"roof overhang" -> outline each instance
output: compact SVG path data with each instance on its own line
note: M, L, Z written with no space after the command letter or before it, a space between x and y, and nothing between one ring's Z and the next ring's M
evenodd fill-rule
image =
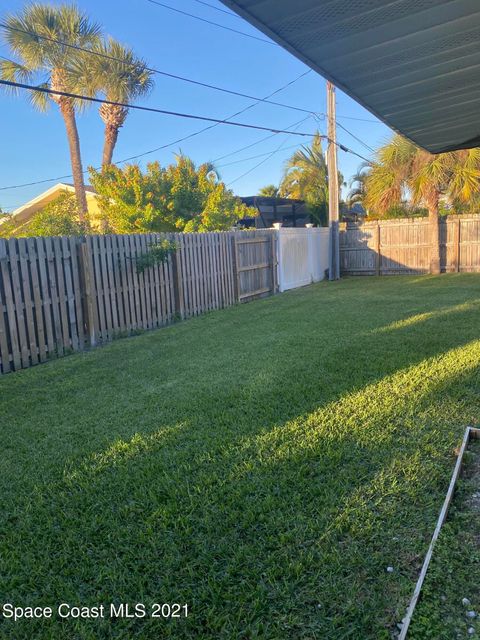
M27 221L36 213L58 198L63 192L75 193L75 189L73 185L66 183L58 183L18 208L12 213L10 219L15 219L16 223ZM96 194L90 187L86 187L86 194L87 200L92 199L96 199Z
M417 144L433 153L480 146L480 0L223 0L221 1L309 66L331 81L385 123Z

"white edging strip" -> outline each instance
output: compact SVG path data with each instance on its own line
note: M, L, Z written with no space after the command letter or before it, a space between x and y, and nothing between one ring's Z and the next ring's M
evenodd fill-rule
M462 464L464 452L471 437L480 438L480 429L476 429L471 427L467 427L463 439L457 460L443 506L440 513L435 530L432 537L415 589L408 608L407 613L403 620L402 629L400 634L397 640L406 640L408 629L415 609L426 574L431 560L435 544L439 536L441 528L446 519L448 511L453 495L456 483L459 476Z

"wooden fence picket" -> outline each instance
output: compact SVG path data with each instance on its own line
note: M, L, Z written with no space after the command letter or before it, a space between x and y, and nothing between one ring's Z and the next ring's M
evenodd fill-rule
M6 240L0 239L0 374L34 365L52 358L107 342L120 335L128 335L140 329L150 329L167 325L176 319L183 319L238 303L239 297L235 258L238 254L237 242L244 238L261 238L256 248L242 252L242 267L254 270L272 236L267 232L231 232L188 233L167 233L70 237L25 238ZM149 251L151 245L165 239L172 241L177 249L166 261L147 268L140 274L137 268L137 258ZM243 278L241 297L252 299L269 291L272 287L259 290L253 279ZM262 262L262 268L271 281L274 258L272 253L271 264ZM256 288L247 292L250 279Z
M341 259L342 273L350 275L381 275L427 273L430 267L431 241L430 225L426 218L382 220L358 224L347 223L340 231ZM441 270L445 272L465 272L480 271L480 215L451 215L441 219L440 228Z

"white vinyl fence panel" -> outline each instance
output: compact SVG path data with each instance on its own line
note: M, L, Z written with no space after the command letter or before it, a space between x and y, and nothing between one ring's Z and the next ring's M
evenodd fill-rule
M329 233L327 228L279 228L278 233L277 247L278 271L278 283L280 292L310 284L322 280L325 276L325 272L328 267L328 253Z

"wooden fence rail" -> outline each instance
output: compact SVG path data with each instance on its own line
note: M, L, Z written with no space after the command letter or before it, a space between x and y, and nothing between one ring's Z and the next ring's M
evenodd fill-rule
M73 351L77 351L140 331L156 328L212 310L272 294L276 289L275 270L274 231L263 230L248 232L230 232L195 234L145 234L42 238L0 239L0 374L21 369ZM142 274L137 271L137 258L148 252L149 246L163 238L175 242L176 250L165 263L147 268Z
M431 250L430 237L430 226L428 220L424 218L385 220L359 224L342 225L340 236L341 270L343 274L356 275L384 275L425 273L429 271ZM445 272L467 272L480 271L480 215L458 216L451 215L441 220L440 228L441 270Z

